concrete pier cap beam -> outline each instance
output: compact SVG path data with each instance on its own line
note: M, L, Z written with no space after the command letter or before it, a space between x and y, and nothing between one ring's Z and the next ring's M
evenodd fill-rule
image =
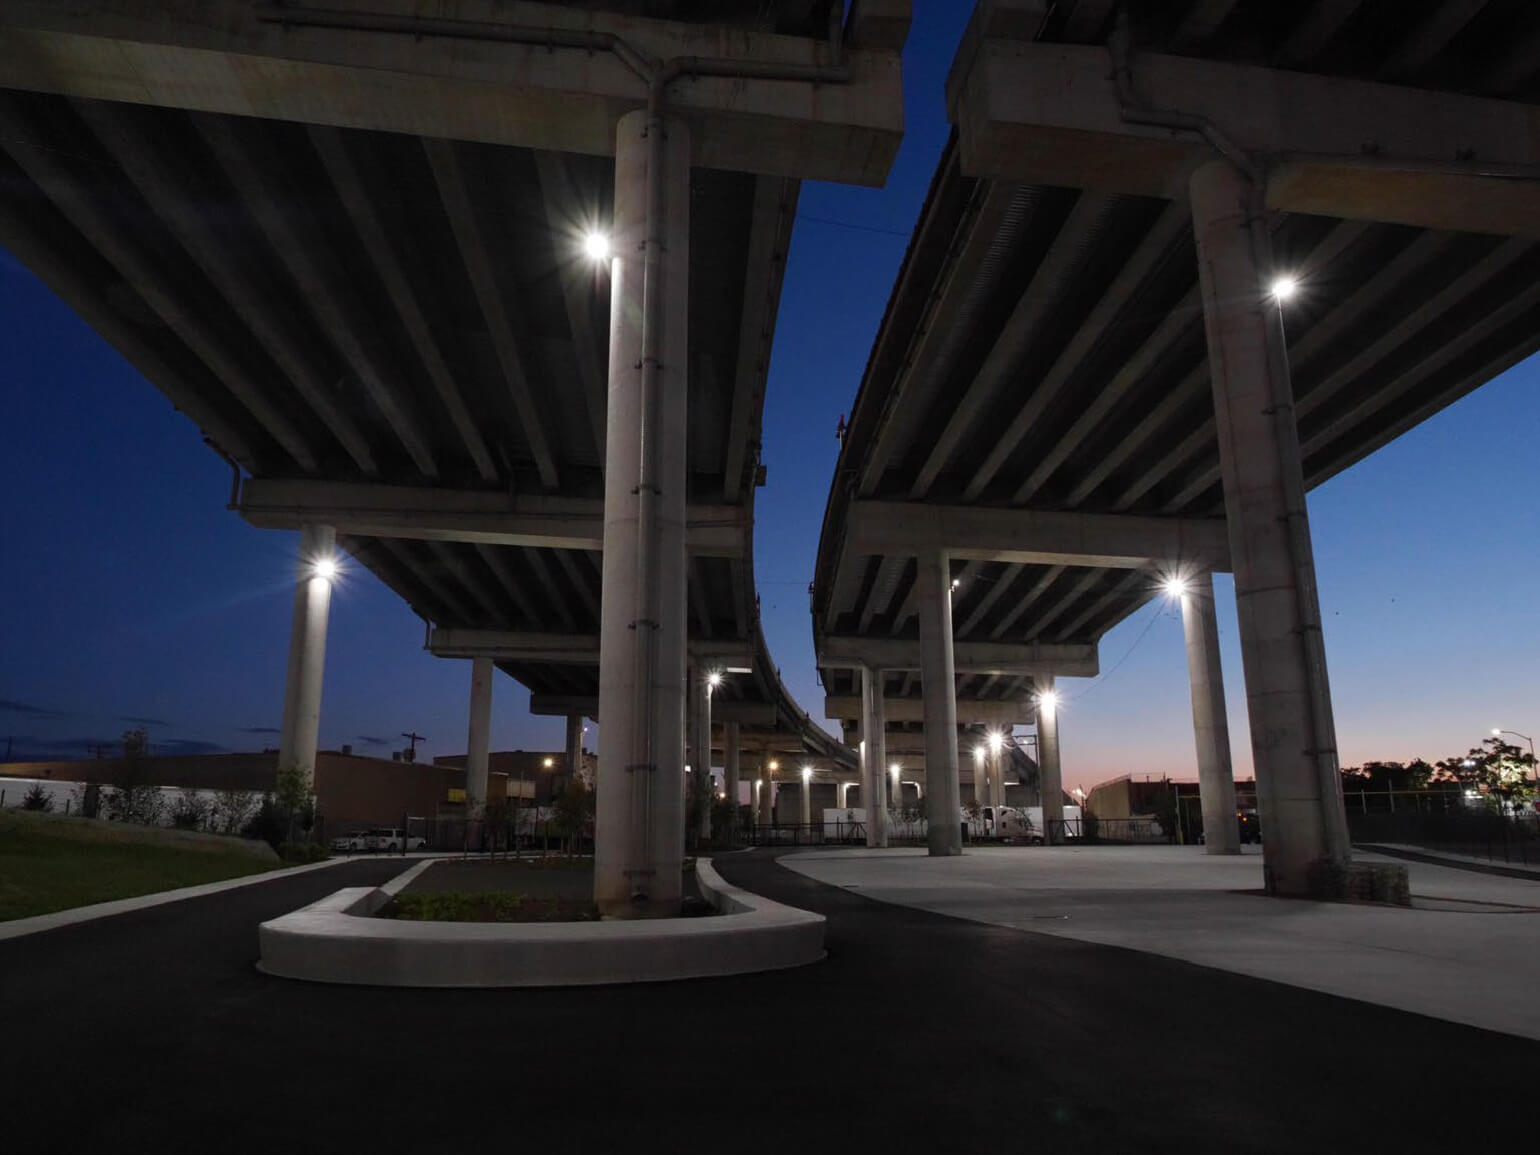
M1517 102L1262 66L1135 51L1127 64L1142 103L1152 109L1177 110L1212 124L1237 149L1260 162L1266 174L1260 193L1267 209L1451 230L1540 238L1540 192L1534 179L1540 153L1532 106ZM1176 199L1186 194L1188 180L1215 155L1202 136L1125 119L1116 77L1118 70L1108 46L1035 43L1033 13L1044 6L1021 0L981 0L945 86L949 119L958 126L962 171L972 176Z

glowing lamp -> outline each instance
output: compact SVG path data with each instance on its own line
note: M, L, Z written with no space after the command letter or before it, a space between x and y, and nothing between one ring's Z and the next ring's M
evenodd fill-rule
M584 254L596 262L608 259L611 251L610 239L607 234L597 231L590 231L584 236L583 243Z

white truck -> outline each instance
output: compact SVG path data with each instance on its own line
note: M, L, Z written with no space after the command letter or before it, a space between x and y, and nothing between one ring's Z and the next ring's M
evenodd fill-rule
M976 814L964 807L960 812L961 822L966 825L969 838L983 840L1021 840L1040 845L1044 840L1043 812L1041 806L1021 807L995 807L986 805L978 808ZM1081 834L1081 807L1074 805L1065 805L1064 810L1064 837L1069 840L1078 839Z

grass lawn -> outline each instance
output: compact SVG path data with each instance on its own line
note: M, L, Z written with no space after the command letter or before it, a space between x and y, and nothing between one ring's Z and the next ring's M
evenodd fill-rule
M281 866L265 845L255 849L232 839L177 839L178 832L10 810L0 812L0 921L265 872Z

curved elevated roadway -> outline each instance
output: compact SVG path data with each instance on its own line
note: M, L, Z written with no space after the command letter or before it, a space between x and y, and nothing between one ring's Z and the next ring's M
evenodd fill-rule
M828 712L858 736L873 719L860 691L864 677L889 716L920 716L926 599L950 588L953 722L1028 722L1054 675L1095 675L1099 639L1177 576L1185 581L1202 771L1229 780L1208 576L1242 550L1255 572L1263 548L1238 522L1305 524L1302 494L1540 348L1540 8L1524 3L1195 0L1172 4L980 0L946 85L953 134L935 174L859 387L825 514L811 605ZM1212 347L1238 331L1216 286L1228 273L1194 224L1201 172L1222 158L1251 190L1243 211L1265 224L1247 234L1246 324L1268 335L1268 356ZM1335 754L1306 530L1279 556L1299 609L1280 636L1315 635L1302 658L1304 748L1328 829ZM1240 377L1283 381L1284 391L1253 410L1215 383L1213 367L1225 355ZM1254 736L1279 729L1255 712L1277 653L1246 645ZM1238 423L1249 412L1279 426L1278 449L1258 457ZM1268 477L1225 475L1228 458L1267 461ZM1266 292L1283 275L1299 290L1281 303ZM927 751L955 776L956 749ZM1253 494L1283 495L1259 520ZM1240 575L1241 595L1272 580ZM1257 749L1260 780L1274 755ZM1057 765L1044 782L1057 802Z
M745 749L807 748L836 763L850 758L792 702L769 658L758 619L751 550L763 390L800 179L880 183L902 135L898 53L907 32L907 4L878 0L852 12L820 0L714 4L706 21L689 4L437 4L430 18L407 0L338 1L326 9L235 0L60 4L22 1L0 11L0 242L55 290L195 423L237 474L231 505L256 527L306 529L305 548L322 554L334 540L428 621L433 652L492 662L531 689L535 711L564 714L597 716L610 380L629 366L609 363L612 299L639 310L583 246L617 212L617 121L648 105L650 75L689 150L678 213L687 221L688 297L674 306L688 329L688 348L669 365L687 392L687 424L665 431L685 465L689 655L695 669L737 669L717 691L716 718L739 727ZM302 660L291 671L284 749L298 763L313 757L320 684ZM295 653L324 647L324 598L319 641L297 602Z

